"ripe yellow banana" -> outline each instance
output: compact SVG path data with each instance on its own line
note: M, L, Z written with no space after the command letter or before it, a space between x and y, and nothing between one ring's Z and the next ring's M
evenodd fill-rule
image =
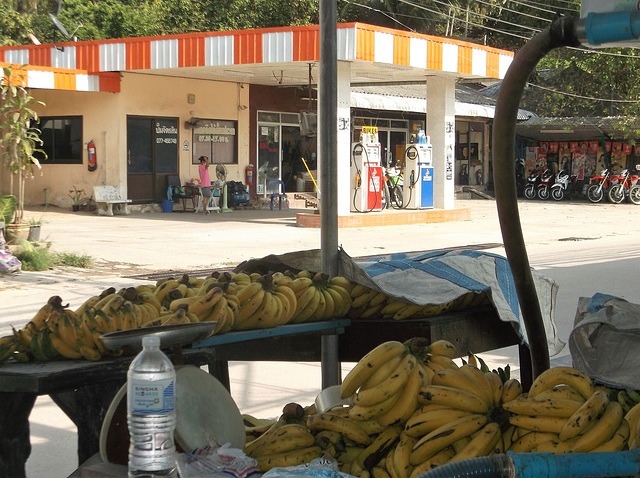
M485 415L475 414L460 418L440 427L419 439L413 447L410 458L410 464L416 466L430 458L444 448L452 444L459 439L470 435L478 431L487 423L488 419Z
M395 299L389 298L380 311L380 315L384 318L391 318L399 311L408 304Z
M352 290L352 308L358 308L365 307L369 305L372 299L373 299L378 295L378 290L366 288L368 289L360 295L354 296Z
M632 446L631 445L636 437L636 433L638 425L640 422L640 403L632 407L624 416L625 420L629 423L630 427L630 434L628 443L631 450Z
M393 357L403 354L406 350L405 346L399 341L388 341L379 345L366 354L345 377L341 385L340 394L342 398L351 397L365 382L376 370Z
M325 302L325 306L324 311L322 315L322 320L330 320L335 318L336 305L335 303L334 296L330 293L329 293L327 288L323 288L321 291Z
M539 416L512 415L514 416L509 417L509 421L512 425L532 431L559 434L567 422L567 418Z
M315 437L303 425L295 424L288 424L278 429L278 432L273 434L266 442L253 450L251 456L257 458L267 455L271 455L291 451L302 448L306 448L313 445L315 441Z
M311 316L306 319L306 321L313 321L311 322L319 321L324 319L324 314L326 307L326 303L325 296L319 288L316 288L316 294L318 298L318 302L316 307Z
M534 380L528 393L529 398L533 398L543 391L551 389L557 385L564 384L569 385L578 390L585 400L588 400L594 392L594 386L590 378L578 370L571 367L555 367L548 369L543 372Z
M162 303L162 300L169 290L176 289L181 284L177 280L173 279L168 279L159 285L154 292L158 300Z
M467 363L462 365L459 370L464 374L472 378L481 385L485 392L483 396L488 400L491 401L493 397L493 388L489 380L481 370L476 366Z
M537 394L535 398L546 399L567 399L576 401L580 401L584 403L585 399L576 389L570 386L561 384L547 390L545 390Z
M416 357L408 353L388 378L384 381L373 387L364 390L362 389L357 392L353 398L353 404L363 406L370 406L383 401L396 394L407 382L413 370L416 366Z
M503 385L501 400L500 399L501 403L508 403L522 395L522 386L518 379L513 378L509 378Z
M354 285L354 283L342 276L333 276L329 281L331 285L335 285L341 287L350 293Z
M440 355L452 358L456 355L456 349L454 344L447 340L443 339L438 340L434 341L428 346L428 353L435 355Z
M259 293L259 291L263 290L263 285L259 282L253 282L247 285L241 289L235 294L239 301L241 305L249 301L255 294Z
M622 407L617 401L610 401L606 406L604 411L598 419L596 423L578 437L576 442L570 451L576 453L589 452L594 448L610 440L618 429L621 423L624 419Z
M348 313L348 309L344 306L344 299L342 295L334 288L327 286L324 290L325 295L330 295L333 303L333 314L331 318L337 319L342 318Z
M569 418L583 405L583 402L563 399L551 399L527 398L522 396L503 404L503 409L515 414L522 415L537 416L539 415L552 417Z
M438 364L445 369L458 370L459 366L450 358L446 356L434 354L429 354L428 358L429 362Z
M406 421L405 426L404 433L411 437L418 438L423 436L444 425L454 420L473 414L467 411L448 407L442 405L442 408L437 408L424 411L418 410Z
M391 317L395 320L402 320L411 318L417 315L421 311L422 306L417 304L406 304L401 308Z
M393 452L387 457L392 456L392 466L397 478L408 478L413 468L413 467L410 463L410 457L413 447L417 441L416 438L409 436L404 433L401 433L397 444Z
M488 403L476 395L456 388L433 385L423 386L419 393L418 401L423 404L436 403L445 405L474 413L487 413L489 408Z
M85 309L93 307L101 300L99 296L93 296L89 298L80 306L75 311L78 316L82 316L82 313L83 315Z
M321 430L332 430L340 433L346 438L358 444L367 446L371 443L371 439L364 429L358 425L357 421L329 413L321 413L308 416L306 424L310 431Z
M513 441L507 449L514 452L529 452L540 444L553 439L558 440L558 436L556 433L546 432L529 432L524 435L519 437Z
M302 323L310 320L318 310L321 300L322 295L318 289L312 285L298 298L298 303L296 313L290 323ZM311 296L309 300L306 300L309 294Z
M423 382L423 373L417 365L412 371L407 381L400 391L398 400L390 410L380 415L377 420L381 425L388 426L399 424L403 425L418 407L418 392L422 386Z
M387 412L394 406L400 397L400 391L379 403L374 404L369 406L353 405L348 410L349 417L360 422L374 419Z
M541 453L545 452L547 453L562 454L569 453L577 440L577 436L573 438L565 441L560 440L559 438L555 438L541 443L530 451L536 453Z
M374 438L371 442L356 459L357 463L364 469L371 469L378 464L383 457L393 448L397 442L403 427L397 426L388 427Z
M257 466L263 473L275 467L288 467L301 465L307 463L316 458L322 456L322 449L318 446L314 445L308 447L277 454L262 456L258 457L257 462Z
M492 403L493 399L492 395L488 394L486 389L475 379L459 370L448 369L444 369L434 374L431 380L431 384L451 387L466 391L477 396L486 402L488 405Z
M627 448L631 449L635 446L629 446L630 428L629 422L623 419L611 439L593 448L590 452L610 452L621 451Z
M502 396L503 386L502 380L498 374L490 371L485 373L487 380L490 384L492 389L493 394L492 403L495 405L499 405Z
M451 446L447 446L437 453L428 459L417 465L413 469L408 478L417 478L427 472L433 469L443 465L447 464L452 457L455 456L455 450Z
M604 411L609 402L608 393L602 390L598 390L592 394L572 416L567 419L563 427L558 433L561 440L566 440L582 434L590 424L600 416Z
M466 445L448 462L454 462L467 459L485 456L489 456L493 454L498 443L501 439L501 433L499 424L496 422L488 422Z
M260 290L249 299L245 303L240 305L240 308L238 318L238 322L236 328L242 327L245 322L260 308L263 302L265 293L264 289L260 288Z

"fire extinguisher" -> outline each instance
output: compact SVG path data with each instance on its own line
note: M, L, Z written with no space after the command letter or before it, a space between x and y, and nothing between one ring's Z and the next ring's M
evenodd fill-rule
M477 185L481 185L482 183L482 172L479 168L476 172L476 183Z
M94 171L97 169L96 154L96 149L93 140L92 140L88 143L87 147L88 153L88 170L90 171Z
M246 184L249 186L253 184L254 167L252 164L248 164L250 165L247 165L245 170L246 178Z

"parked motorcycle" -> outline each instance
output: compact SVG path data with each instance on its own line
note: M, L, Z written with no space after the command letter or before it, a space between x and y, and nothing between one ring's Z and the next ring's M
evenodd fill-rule
M536 193L539 199L543 200L547 200L550 196L551 186L554 182L555 175L552 170L547 168L543 172L540 177L539 182L536 188Z
M591 178L590 183L587 187L586 191L586 195L589 200L594 203L598 203L602 201L609 187L610 183L610 171L608 168L603 170L599 176L595 176Z
M404 179L402 173L394 167L390 168L384 168L383 204L383 208L387 208L392 207L398 209L403 208L403 191Z
M526 184L523 190L523 194L526 199L533 199L536 197L536 193L537 185L539 184L541 176L545 168L539 168L532 171L527 178Z
M557 175L554 183L551 187L551 196L555 201L560 201L567 197L571 196L575 191L576 186L577 182L577 175L570 175L567 171L563 169Z
M617 204L622 202L629 194L632 186L638 183L639 176L633 176L630 169L626 169L621 172L620 177L616 177L617 182L608 189L608 199L613 203Z

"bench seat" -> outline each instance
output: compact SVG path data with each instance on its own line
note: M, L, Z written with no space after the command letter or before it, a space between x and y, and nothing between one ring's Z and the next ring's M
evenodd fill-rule
M116 206L115 211L119 214L129 214L127 205L133 201L129 199L122 198L121 194L116 189L114 186L94 186L94 195L99 215L103 215L114 216L114 205Z

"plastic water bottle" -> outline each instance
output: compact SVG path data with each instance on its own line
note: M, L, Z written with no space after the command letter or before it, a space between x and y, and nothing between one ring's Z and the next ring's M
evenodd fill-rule
M176 422L175 401L175 386L176 376L173 364L160 349L160 338L156 336L145 336L142 341L143 349L132 362L129 368L127 378L127 413L130 442L128 461L128 477L177 477L174 436Z

